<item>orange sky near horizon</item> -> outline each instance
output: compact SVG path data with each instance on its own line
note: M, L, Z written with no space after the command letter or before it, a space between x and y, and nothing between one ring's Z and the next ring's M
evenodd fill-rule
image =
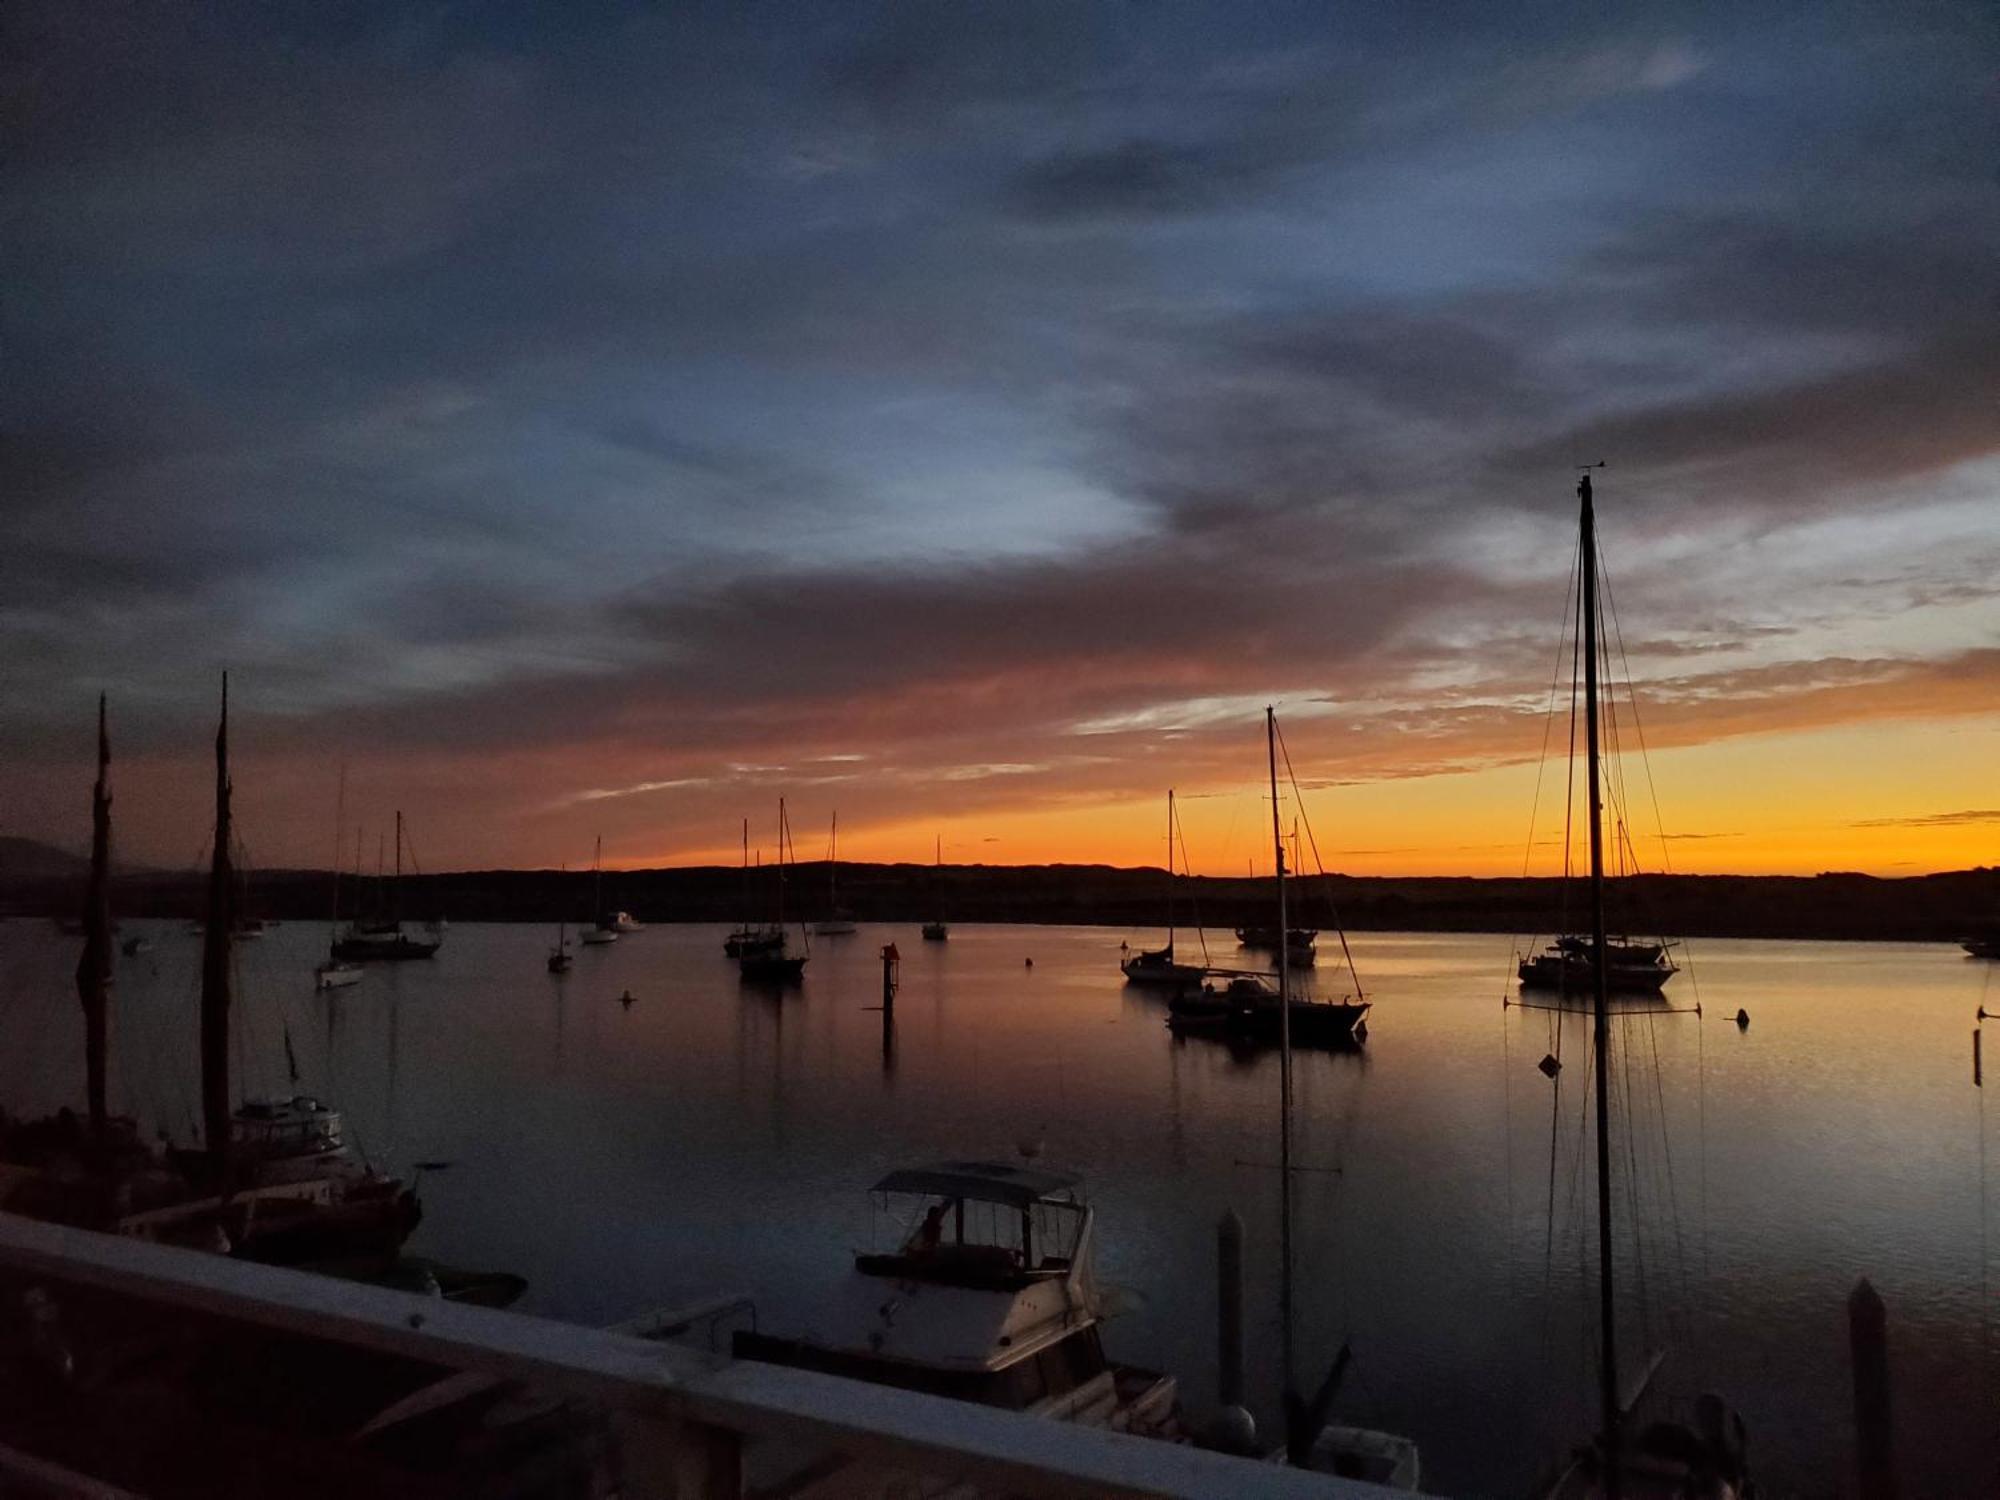
M2000 713L1943 720L1916 719L1733 738L1655 752L1649 757L1667 837L1665 856L1637 767L1628 768L1639 867L1648 871L1796 875L1852 870L1887 877L2000 864ZM1537 801L1537 767L1532 761L1457 773L1374 780L1304 792L1306 815L1327 869L1361 876L1560 874L1564 765L1553 755L1544 768L1532 855L1527 860L1530 809ZM940 836L946 863L1160 865L1164 849L1164 789L1154 797L1080 795L1069 802L991 809L980 814L841 825L841 857L867 862L928 862ZM1179 788L1179 807L1187 858L1197 874L1230 875L1271 870L1268 803L1262 782L1247 781L1236 786ZM617 857L619 868L737 863L738 845L722 840ZM815 798L788 804L797 859L820 860L826 852L825 803ZM751 846L767 861L774 846L773 810L751 820ZM1309 726L1290 732L1295 756L1311 741ZM1585 856L1580 810L1574 832L1579 861ZM1293 796L1283 791L1288 829Z

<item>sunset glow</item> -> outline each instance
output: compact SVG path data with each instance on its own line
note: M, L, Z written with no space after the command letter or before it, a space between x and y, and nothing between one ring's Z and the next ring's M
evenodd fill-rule
M974 862L1160 864L1163 792L1181 791L1192 867L1227 874L1264 862L1259 716L1277 703L1326 863L1349 872L1506 874L1558 865L1559 753L1535 795L1574 537L1574 464L1594 459L1620 666L1633 680L1674 869L1911 874L2000 858L2000 331L1990 284L2000 205L1991 165L1990 15L1886 9L1749 27L1731 10L1557 24L1473 11L1435 32L1398 11L1240 26L1225 9L1133 22L1114 8L1058 7L1006 22L970 7L947 24L605 15L545 37L442 12L345 30L328 18L192 31L151 12L37 32L31 111L3 189L16 232L6 405L4 830L75 848L85 839L94 698L110 691L122 858L180 869L202 846L205 752L220 670L234 674L241 829L263 865L325 864L345 765L344 861L366 862L401 807L425 869L584 863L598 834L616 866L736 861L741 818L768 858L784 795L801 858L818 858L836 808L850 859ZM1648 800L1638 846L1649 868L1663 858Z

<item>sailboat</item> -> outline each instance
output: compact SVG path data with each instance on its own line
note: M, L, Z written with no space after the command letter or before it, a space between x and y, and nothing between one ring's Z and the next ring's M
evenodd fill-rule
M594 893L594 930L618 935L636 933L644 930L644 924L635 919L627 910L608 909L603 905L601 879L601 835L598 840L599 868L597 886Z
M803 969L810 955L810 937L802 921L800 927L803 952L789 953L784 910L784 872L790 839L785 800L781 797L779 803L779 830L776 881L775 919L771 927L756 934L756 944L744 949L738 957L740 977L746 981L773 984L791 984L802 979Z
M98 779L94 796L93 870L78 988L85 1012L87 1115L82 1123L67 1109L52 1120L0 1127L0 1158L27 1170L5 1174L4 1206L11 1212L130 1236L295 1266L337 1261L348 1267L390 1264L422 1213L413 1190L354 1161L348 1153L340 1113L310 1096L231 1103L231 1019L237 886L232 845L225 675L222 717L217 736L216 825L204 923L199 1038L203 1146L160 1152L140 1141L133 1121L108 1115L105 1084L110 980L108 954L109 751L101 700Z
M547 955L546 967L549 973L559 975L569 972L573 964L573 956L570 950L566 926L566 919L559 904L557 940ZM566 865L562 873L566 876ZM567 887L566 877L563 885Z
M921 929L921 938L926 941L947 941L949 936L948 926L940 914L938 918L924 924ZM934 888L933 898L941 907L942 901L941 850L941 834L936 837Z
M423 959L433 957L442 945L441 924L431 924L432 937L428 939L413 936L404 931L400 916L400 903L404 841L404 820L402 810L395 812L395 856L394 879L389 888L387 910L377 917L352 923L344 934L334 942L331 956L336 959L354 961Z
M600 946L616 942L620 934L618 929L599 920L589 927L580 929L579 941L585 945ZM592 912L602 912L601 835L597 838L593 864Z
M1174 789L1167 792L1167 917L1168 939L1164 948L1133 953L1122 960L1120 967L1129 984L1164 987L1179 990L1200 985L1207 971L1208 964L1196 965L1177 962L1175 954L1175 852L1178 828ZM1206 961L1206 943L1203 935L1201 942Z
M361 981L363 971L359 965L341 959L337 954L338 940L341 850L341 837L344 823L345 769L343 764L337 797L334 859L331 875L330 915L328 933L328 957L315 967L315 986L322 991L351 986Z
M1586 471L1579 481L1581 655L1584 661L1591 928L1587 960L1592 1002L1592 1094L1595 1130L1600 1429L1593 1443L1578 1453L1548 1492L1552 1500L1738 1500L1748 1494L1741 1422L1713 1395L1697 1402L1697 1430L1669 1422L1654 1423L1628 1442L1623 1430L1645 1382L1629 1397L1621 1388L1614 1279L1612 1161L1617 1148L1611 1137L1610 1026L1609 996L1613 989L1612 946L1606 934L1602 780L1600 763L1598 652L1598 560L1591 479Z
M768 930L758 927L747 920L752 899L751 864L748 836L748 819L744 818L742 824L742 907L746 920L725 937L724 948L727 957L739 958L770 945L771 936Z
M1357 993L1339 1002L1294 993L1291 980L1296 946L1288 943L1277 946L1278 964L1275 974L1216 971L1226 982L1220 985L1205 984L1199 992L1183 992L1170 1001L1168 1025L1179 1033L1220 1035L1236 1043L1279 1046L1288 1053L1292 1046L1348 1048L1364 1040L1371 1003L1364 998L1349 958ZM1278 824L1277 735L1274 709L1267 708L1267 746L1273 817L1276 911L1275 933L1289 933L1286 839Z
M837 891L838 849L837 809L832 816L828 856L829 874L827 917L816 923L813 930L817 935L826 936L854 934L857 924L840 908Z

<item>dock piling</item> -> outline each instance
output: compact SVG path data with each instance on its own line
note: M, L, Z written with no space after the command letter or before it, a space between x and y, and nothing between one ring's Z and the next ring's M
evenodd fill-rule
M1856 1428L1857 1493L1861 1500L1896 1500L1897 1492L1893 1451L1893 1431L1886 1333L1886 1307L1866 1277L1857 1283L1848 1300L1848 1311Z

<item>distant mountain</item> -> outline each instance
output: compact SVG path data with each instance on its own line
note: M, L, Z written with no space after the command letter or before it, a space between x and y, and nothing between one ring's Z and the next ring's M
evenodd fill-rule
M17 836L0 836L0 885L15 886L30 883L78 878L88 872L89 857L56 846Z

